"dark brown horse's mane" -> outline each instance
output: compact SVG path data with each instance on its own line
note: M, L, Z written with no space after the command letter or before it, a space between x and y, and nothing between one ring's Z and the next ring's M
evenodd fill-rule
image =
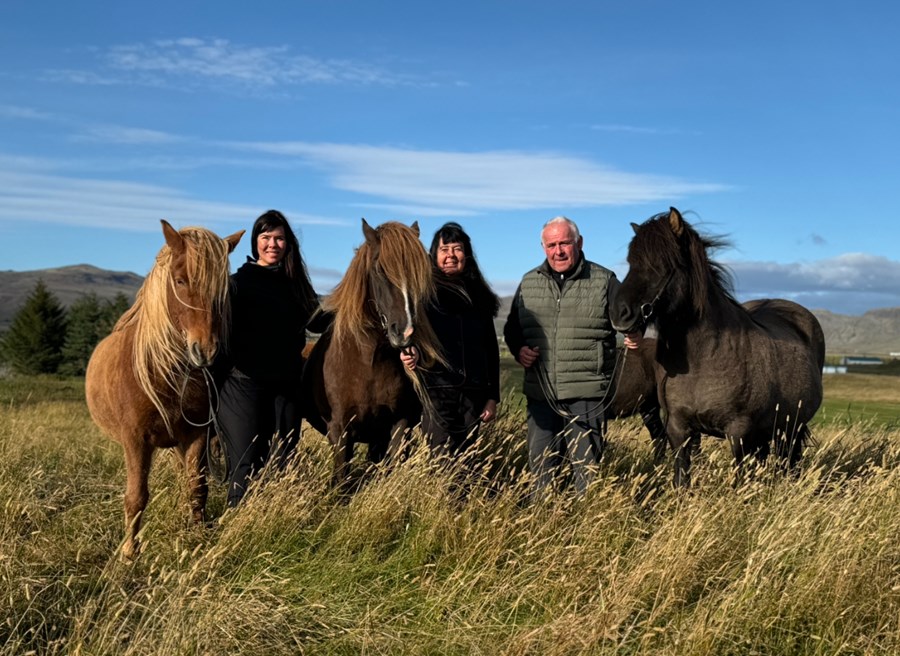
M711 293L718 293L735 304L739 305L734 296L734 286L732 274L726 266L710 258L708 253L732 246L730 241L722 236L702 235L686 222L680 222L680 235L670 226L670 212L664 212L651 217L641 224L629 251L629 265L638 269L653 271L662 281L673 272L683 271L685 276L685 287L691 304L697 315L703 317Z
M369 279L375 269L375 259L381 272L396 288L405 289L415 306L414 310L419 318L416 345L429 361L440 358L440 350L423 311L424 304L434 298L435 290L430 259L421 242L416 231L402 223L390 221L382 224L375 229L379 239L377 251L367 241L359 246L343 278L331 293L323 299L323 309L334 313L333 337L337 343L349 338L361 344L368 340L373 331L382 331L378 318L373 314L369 298Z

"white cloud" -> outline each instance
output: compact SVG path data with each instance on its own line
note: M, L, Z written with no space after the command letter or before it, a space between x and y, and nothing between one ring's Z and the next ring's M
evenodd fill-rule
M0 223L28 221L140 231L156 231L160 218L165 218L176 225L238 224L243 226L249 218L259 214L260 207L227 203L193 198L178 190L158 185L110 180L68 178L61 176L31 172L18 172L0 167ZM296 224L318 224L339 225L345 222L286 210Z
M847 253L835 257L807 263L738 262L728 263L729 268L734 272L737 286L743 293L758 295L763 292L810 293L838 291L900 295L900 262L884 257L860 253Z
M73 141L87 141L118 144L139 145L159 145L177 143L185 140L181 137L161 131L112 125L90 127L84 132L73 137Z
M623 172L588 160L562 154L512 151L492 151L473 153L442 151L427 151L378 146L296 142L273 142L269 143L231 143L233 147L306 160L331 175L331 184L339 189L385 199L394 204L446 208L452 213L543 208L589 207L673 200L688 194L721 192L728 189L727 185L687 181L674 177Z
M192 87L199 84L223 83L248 87L264 88L317 84L342 84L372 86L426 85L432 83L413 75L391 71L369 62L338 58L326 59L294 53L288 45L257 47L234 43L226 39L179 38L116 46L100 54L103 69L98 71L59 69L45 72L44 77L51 80L90 85L133 84L157 87L168 86Z
M28 107L0 104L0 118L13 119L49 121L54 120L56 117L50 113L44 112Z

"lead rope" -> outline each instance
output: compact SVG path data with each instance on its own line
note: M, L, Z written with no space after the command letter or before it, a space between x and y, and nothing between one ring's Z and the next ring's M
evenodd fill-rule
M572 414L561 406L552 393L552 384L549 379L549 375L542 359L539 357L533 366L536 366L536 375L542 392L549 406L557 415L570 420L582 416L588 420L603 416L612 404L616 389L623 373L627 351L627 347L616 353L616 359L611 380L612 384L608 386L604 395L595 406L591 408L583 415Z
M206 462L208 471L219 484L225 484L228 473L227 455L222 442L222 432L217 420L217 415L219 407L219 395L214 378L207 367L202 367L201 370L206 387L208 401L209 417L205 422L197 423L187 417L184 408L184 399L190 375L185 376L180 396L180 408L182 419L190 425L198 428L207 427L206 438ZM217 449L221 455L214 457L214 438L218 438Z

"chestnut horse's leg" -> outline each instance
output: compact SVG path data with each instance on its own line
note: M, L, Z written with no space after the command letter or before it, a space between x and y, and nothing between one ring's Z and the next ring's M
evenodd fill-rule
M149 498L148 479L152 458L153 447L142 439L138 438L130 441L125 441L125 460L127 480L124 503L125 517L125 538L122 548L122 555L127 560L132 560L140 553L140 543L137 536L141 525L142 515L147 505Z
M206 447L205 434L196 437L186 445L182 442L178 445L177 450L181 458L185 474L187 478L187 488L192 518L195 523L201 524L205 522L205 512L208 495L208 483L205 462L205 451Z

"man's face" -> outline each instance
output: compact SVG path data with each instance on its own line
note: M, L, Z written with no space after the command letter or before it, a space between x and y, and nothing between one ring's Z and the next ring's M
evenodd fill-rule
M542 243L547 260L551 268L558 273L564 273L571 269L578 262L581 251L583 241L581 237L575 240L570 226L562 221L548 226L542 231Z

